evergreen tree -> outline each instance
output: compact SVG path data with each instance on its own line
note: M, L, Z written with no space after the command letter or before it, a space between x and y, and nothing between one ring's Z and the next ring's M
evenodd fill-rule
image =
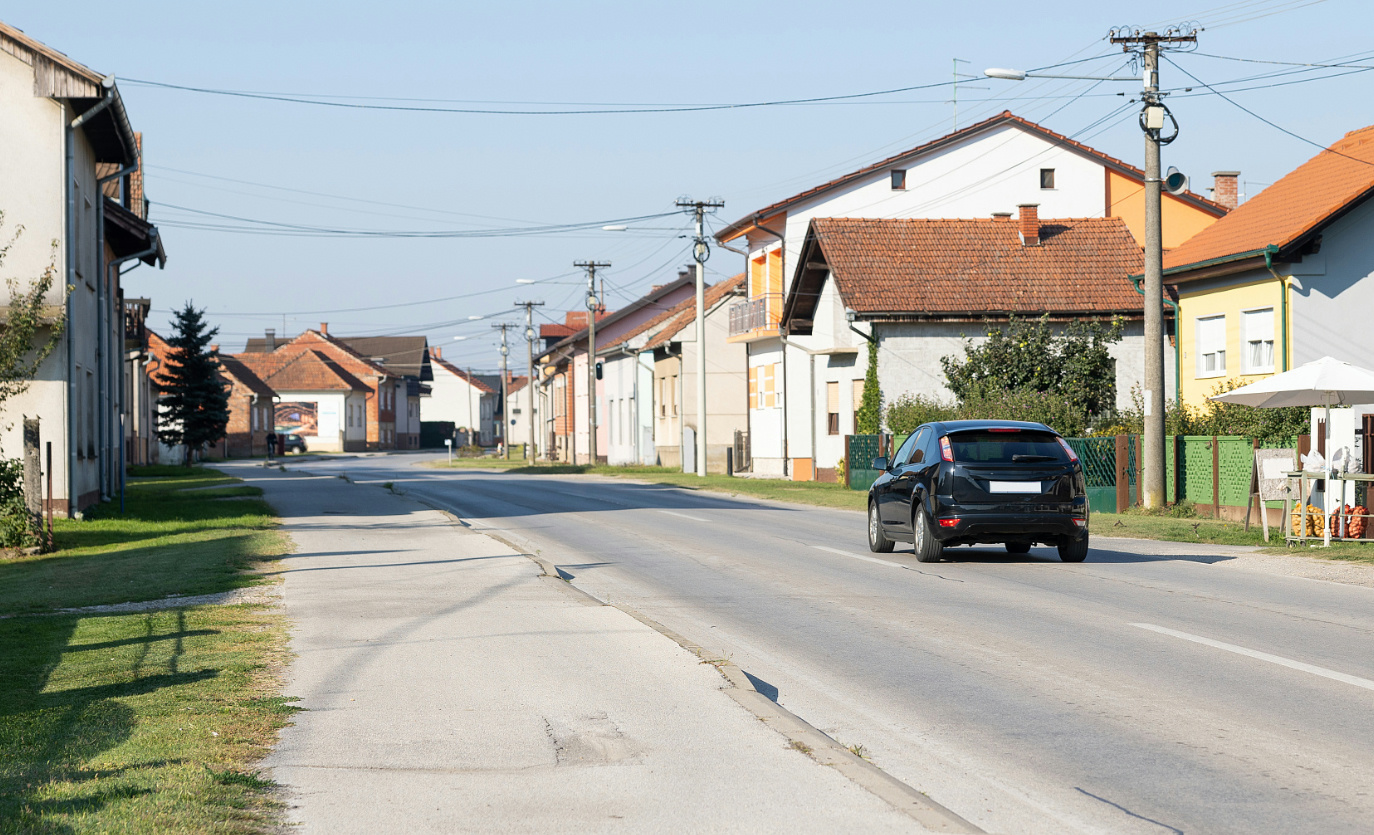
M164 374L165 382L158 388L162 395L158 434L160 440L169 445L184 445L186 449L185 465L190 466L193 453L222 439L228 423L228 393L218 374L218 351L208 349L210 341L218 332L218 328L206 329L201 310L197 310L189 303L176 313L175 333L168 342L172 349L166 363Z
M878 359L878 348L875 336L868 344L868 365L865 377L861 402L856 414L856 432L860 434L876 434L880 432L882 405L877 371Z

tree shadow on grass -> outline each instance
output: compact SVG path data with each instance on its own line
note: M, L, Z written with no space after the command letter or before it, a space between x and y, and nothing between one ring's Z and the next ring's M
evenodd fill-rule
M81 618L75 616L14 618L0 621L0 745L0 832L72 832L69 816L95 813L112 803L137 798L153 790L125 779L125 773L166 763L158 763L90 768L90 760L127 742L138 722L134 710L119 700L217 677L218 670L177 671L185 637L198 633L185 628L184 612L178 612L176 632L155 634L151 618L141 636L71 645ZM171 640L172 651L161 672L140 674L151 644ZM111 668L108 651L113 645L135 649L129 669ZM139 616L102 619L103 629L127 632ZM79 686L64 686L79 682L92 682Z

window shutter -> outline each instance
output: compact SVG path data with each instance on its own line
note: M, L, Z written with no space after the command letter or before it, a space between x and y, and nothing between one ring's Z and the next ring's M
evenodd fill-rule
M759 408L759 375L760 367L756 366L749 369L748 390L748 406L750 410Z
M839 382L826 382L827 394L827 413L839 413Z

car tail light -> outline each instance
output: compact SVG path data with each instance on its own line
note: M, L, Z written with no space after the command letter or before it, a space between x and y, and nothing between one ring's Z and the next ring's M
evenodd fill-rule
M1073 463L1079 463L1079 458L1076 453L1063 437L1057 437L1056 439L1061 447L1062 447Z
M948 436L942 436L939 441L942 461L953 462L954 458L951 445Z
M993 427L986 430L990 432L1011 433L1018 433L1022 431L1021 429L1009 427Z
M938 521L939 527L951 528L956 527L959 522L959 518L945 518Z
M1074 522L1077 526L1081 527L1085 527L1087 524L1087 519L1083 518L1074 518Z

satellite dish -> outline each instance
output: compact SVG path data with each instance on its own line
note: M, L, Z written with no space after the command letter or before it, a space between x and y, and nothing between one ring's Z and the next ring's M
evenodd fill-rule
M1167 171L1163 179L1163 189L1169 193L1175 195L1181 194L1187 190L1188 186L1188 178L1175 167L1171 166Z

